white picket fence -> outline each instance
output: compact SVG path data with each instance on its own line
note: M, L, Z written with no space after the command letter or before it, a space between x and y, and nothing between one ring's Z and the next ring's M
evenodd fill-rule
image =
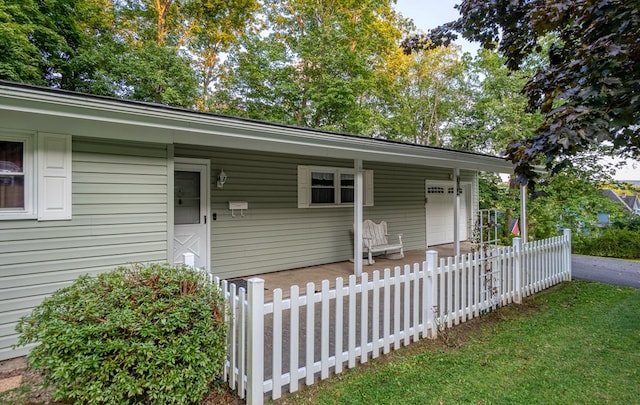
M522 244L516 238L512 247L500 247L454 258L438 259L436 251L427 251L425 263L362 274L361 279L351 275L346 283L339 277L333 289L326 280L319 287L310 282L302 292L298 286L292 286L285 300L281 289L274 289L272 302L264 302L264 280L257 278L249 279L247 291L223 280L215 280L224 291L230 310L227 319L229 326L229 352L224 375L225 379L249 405L262 404L266 395L276 400L284 391L296 392L302 384L311 385L316 381L342 372L345 367L351 368L422 338L435 338L439 332L503 305L519 302L522 298L571 278L571 262L570 231L566 230L562 236Z

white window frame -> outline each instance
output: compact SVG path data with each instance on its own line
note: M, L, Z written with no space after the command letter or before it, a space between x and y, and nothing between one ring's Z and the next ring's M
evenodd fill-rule
M0 140L10 142L21 142L23 145L23 164L24 186L24 208L0 208L0 220L31 219L37 219L37 214L35 196L36 173L35 168L35 161L34 157L35 149L34 134L9 133L2 131L0 134Z
M355 202L349 202L343 203L341 200L341 174L348 174L355 175L355 170L352 168L321 166L298 166L298 208L324 208L347 207L353 207ZM330 173L334 175L334 182L333 186L334 194L334 203L312 203L312 173ZM373 170L363 170L363 181L364 199L363 206L374 206L373 195Z
M72 135L39 132L35 133L6 130L0 130L0 140L11 142L23 142L24 207L19 209L11 208L0 208L0 221L7 220L36 219L39 221L72 220Z

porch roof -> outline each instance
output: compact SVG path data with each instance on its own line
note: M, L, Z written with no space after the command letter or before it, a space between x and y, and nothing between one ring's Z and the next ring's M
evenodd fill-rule
M332 158L418 165L506 173L512 173L512 164L501 158L482 154L325 131L199 112L156 104L124 100L40 87L4 81L0 81L0 118L6 118L5 114L24 115L22 122L31 124L26 129L33 129L34 123L44 131L65 133L120 140L221 147Z

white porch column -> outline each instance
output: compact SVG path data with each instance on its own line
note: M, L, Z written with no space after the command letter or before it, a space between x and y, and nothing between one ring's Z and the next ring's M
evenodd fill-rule
M520 234L523 242L525 243L528 241L527 220L526 204L527 202L527 185L523 184L520 188L520 230Z
M363 162L359 158L354 161L354 274L358 277L362 275L363 265L363 236L362 232L363 214L363 170L362 172Z
M459 222L460 204L460 196L458 190L460 187L460 172L459 168L453 168L453 191L454 199L453 203L454 213L453 218L454 216L454 246L455 256L460 256L460 234L459 230L460 226Z

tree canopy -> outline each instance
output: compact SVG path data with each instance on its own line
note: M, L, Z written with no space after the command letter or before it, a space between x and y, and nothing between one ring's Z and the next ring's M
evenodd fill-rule
M640 1L602 0L517 1L505 0L464 0L457 7L462 15L459 19L436 28L423 35L415 35L405 39L402 45L407 53L449 44L458 33L471 40L478 41L486 48L498 48L511 71L520 69L527 56L542 49L542 39L550 40L548 59L527 82L522 91L528 100L527 111L539 111L546 115L534 135L525 140L513 140L505 150L506 157L514 163L519 182L523 183L536 177L532 167L539 162L556 171L569 162L568 157L602 144L611 146L612 153L638 157L640 150Z

